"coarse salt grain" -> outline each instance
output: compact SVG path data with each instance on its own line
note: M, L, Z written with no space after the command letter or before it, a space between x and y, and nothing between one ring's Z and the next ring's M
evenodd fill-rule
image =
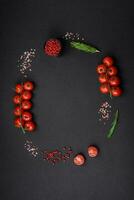
M39 150L37 146L33 145L32 141L28 140L27 139L24 145L24 148L30 153L32 153L30 154L34 157L37 157L38 153L39 155Z
M28 72L31 72L32 71L31 66L32 66L32 62L36 55L36 50L34 49L30 49L29 51L25 51L20 57L18 61L19 65L18 64L19 71L23 76L24 77L26 78L28 76Z
M107 101L103 103L102 103L100 107L98 112L99 116L99 121L102 121L104 124L105 125L107 120L109 120L109 119L111 115L110 116L111 112L111 106Z
M84 37L82 37L79 33L67 32L63 35L63 37L62 38L66 40L77 41L75 40L80 41L84 41Z

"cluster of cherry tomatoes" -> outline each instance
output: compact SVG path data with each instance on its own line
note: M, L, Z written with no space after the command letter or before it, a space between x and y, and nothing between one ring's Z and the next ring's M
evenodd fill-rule
M15 91L16 93L14 97L13 96L13 101L15 105L14 112L15 118L14 123L15 127L20 128L21 128L25 131L31 132L35 130L36 126L32 119L33 117L32 113L29 111L32 107L31 99L32 97L32 92L34 88L34 84L30 81L27 81L22 84L16 84Z
M114 66L114 61L112 57L108 56L104 58L102 64L98 65L97 68L97 73L99 74L99 78L98 79L100 83L101 83L100 88L101 93L106 94L111 94L109 95L114 96L116 97L121 95L122 93L122 88L121 90L120 85L121 81L118 75L116 74L118 74L118 70L116 66Z

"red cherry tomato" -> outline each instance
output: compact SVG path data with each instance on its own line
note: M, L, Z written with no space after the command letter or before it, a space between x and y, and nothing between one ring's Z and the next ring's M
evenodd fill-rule
M24 89L30 91L32 91L34 88L34 84L30 81L28 81L24 83Z
M111 66L107 69L107 73L109 76L113 76L117 74L118 72L117 68L115 66Z
M15 90L17 94L21 94L23 90L23 85L21 84L17 84L15 88Z
M31 121L32 117L32 114L29 112L26 111L22 113L22 119L25 121Z
M107 69L107 67L103 64L99 64L101 65L98 65L96 70L98 74L101 74L106 73Z
M80 166L84 164L85 162L85 157L81 154L79 154L75 156L74 159L74 164L78 166Z
M13 102L16 104L20 104L21 102L21 97L19 95L15 95L13 98Z
M14 115L17 116L21 116L23 111L20 107L21 106L16 106L18 107L15 107L14 111Z
M99 77L99 82L102 83L108 83L108 78L107 74L100 74Z
M101 93L106 94L110 92L110 89L109 84L105 83L101 85L100 84L100 89Z
M25 91L27 90L23 91L22 95L22 99L25 100L30 100L32 97L32 93L29 91Z
M32 105L33 104L29 101L27 100L23 100L25 101L22 101L22 109L27 110L31 109Z
M109 80L110 85L113 86L118 86L121 82L120 78L116 76L111 76Z
M119 87L111 87L111 92L112 96L113 96L117 97L122 95L122 89Z
M24 124L24 121L20 118L16 118L14 121L14 123L15 127L20 128L22 126L23 128Z
M24 127L26 131L27 131L31 132L35 130L36 126L34 122L30 121L29 121L25 123L25 127Z
M97 147L93 146L89 146L88 149L88 153L89 157L96 157L98 155L99 151Z
M113 60L114 59L109 56L108 56L104 58L103 61L104 64L109 67L110 66L112 66L114 62Z

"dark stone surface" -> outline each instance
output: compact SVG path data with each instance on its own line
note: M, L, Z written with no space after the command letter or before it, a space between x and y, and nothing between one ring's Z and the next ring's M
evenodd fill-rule
M134 165L133 147L134 135L133 131L134 93L133 87L134 83L134 61L133 57L134 31L133 24L134 14L132 1L119 1L93 0L77 1L27 0L23 1L13 0L0 0L1 14L1 26L0 37L1 41L0 72L0 150L1 154L0 175L1 188L0 197L3 200L89 200L134 200L134 194L133 190L134 178L133 173ZM34 80L36 87L34 98L34 107L33 111L38 127L35 133L28 136L23 135L20 131L14 128L13 123L13 106L12 101L13 93L12 89L17 81L22 80L17 70L17 61L19 56L26 50L32 48L37 48L37 56L33 63L30 79ZM102 54L89 55L72 49L67 49L63 56L59 58L52 58L45 56L42 49L45 40L50 37L58 37L64 34L66 31L79 32L90 42L96 45L102 50ZM114 56L120 69L124 87L124 95L120 98L110 100L108 96L104 96L99 93L97 77L95 69L97 64L101 61L102 57L108 54ZM45 162L40 159L33 159L24 149L24 144L25 138L29 138L42 149L50 148L51 149L60 148L65 145L71 145L75 153L80 152L84 153L87 159L86 165L82 167L77 167L72 164L72 160L59 164L54 167ZM120 113L120 123L116 135L110 140L106 140L106 133L110 125L110 121L105 127L98 122L98 116L97 112L100 104L106 100L110 101L114 111L119 107ZM93 143L98 145L101 151L100 155L96 160L88 159L87 152L87 146Z

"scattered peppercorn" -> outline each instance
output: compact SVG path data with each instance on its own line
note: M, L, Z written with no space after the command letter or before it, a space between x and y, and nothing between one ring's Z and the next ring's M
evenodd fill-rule
M43 151L43 159L54 165L61 161L65 161L71 157L71 155L73 152L71 148L71 147L66 146L64 147L60 150L56 149L52 151Z

